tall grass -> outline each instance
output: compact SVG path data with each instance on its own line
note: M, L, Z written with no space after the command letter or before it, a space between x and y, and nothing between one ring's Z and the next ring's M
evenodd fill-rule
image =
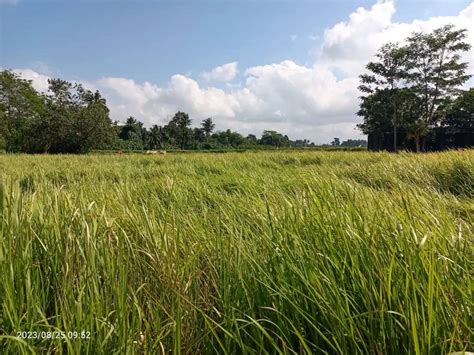
M421 155L351 152L263 152L153 156L38 156L0 155L0 353L212 353L235 354L245 353L424 354L474 350L473 292L474 150ZM17 339L17 331L91 331L91 339Z

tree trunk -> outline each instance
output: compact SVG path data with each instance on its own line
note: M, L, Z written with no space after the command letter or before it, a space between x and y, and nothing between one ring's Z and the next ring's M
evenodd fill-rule
M394 152L397 153L398 153L397 140L397 127L396 122L394 117L394 129L393 138L394 142L393 144L394 148Z
M393 98L393 127L394 131L393 135L394 143L393 141L394 152L396 153L398 152L397 141L397 106L395 101ZM392 89L393 91L393 86Z
M420 150L420 138L417 134L417 136L415 136L415 144L416 152L417 154Z

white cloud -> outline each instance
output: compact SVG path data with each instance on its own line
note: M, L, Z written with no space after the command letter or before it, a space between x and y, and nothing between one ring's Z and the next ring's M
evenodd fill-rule
M292 42L296 41L298 39L298 35L294 34L290 35L290 38Z
M358 75L380 45L388 41L401 41L412 32L418 30L428 31L447 23L453 23L460 28L469 28L469 42L473 44L473 31L471 21L473 17L474 2L456 16L434 17L409 23L398 23L391 20L395 10L394 1L379 1L369 9L360 8L350 15L347 21L339 23L325 31L317 61L311 66L302 66L290 60L247 68L243 73L243 82L231 82L237 75L237 62L228 63L202 74L200 78L210 81L228 82L223 89L211 86L204 87L188 75L172 75L166 85L158 86L149 82L139 83L127 78L105 78L84 84L91 89L99 89L107 99L113 119L124 120L127 116L132 115L149 125L157 123L162 125L178 110L187 111L196 124L206 117L213 117L219 129L231 128L243 133L259 133L265 129L279 130L293 138L309 138L318 143L328 142L337 136L343 139L360 137L360 133L354 129L359 120L355 113L358 107ZM24 76L34 81L37 88L44 88L47 77L29 69L22 71ZM473 51L466 56L474 69Z
M207 81L212 81L227 82L233 80L236 76L238 72L237 65L239 64L236 62L232 62L216 67L210 71L201 73L202 78Z
M349 16L349 20L339 23L325 31L323 43L319 51L320 55L319 59L320 63L340 70L349 75L356 75L360 73L366 63L371 60L379 47L388 42L401 42L413 32L422 31L428 32L444 25L452 23L459 28L468 28L468 42L474 45L473 21L474 15L474 2L456 16L444 16L432 17L426 20L415 20L410 23L393 22L392 18L395 12L395 6L394 1L386 1L382 0L373 5L370 9L359 8ZM474 65L472 51L465 57Z
M347 119L347 115L357 103L356 80L352 79L337 80L335 76L325 68L316 66L312 68L298 65L290 60L282 63L248 68L245 74L246 80L243 88L226 91L213 87L204 88L191 78L181 75L173 75L166 86L160 87L147 82L141 84L129 79L121 78L105 78L96 83L99 89L109 100L112 115L122 119L131 113L148 124L162 122L178 110L184 110L197 120L210 116L216 118L220 127L226 127L226 120L237 120L248 125L258 122L264 122L269 129L277 122L289 122L293 124L316 125L341 122Z
M357 81L351 78L338 81L332 72L321 66L317 65L310 67L301 66L291 61L285 61L280 63L249 68L246 72L246 88L256 97L262 101L258 109L248 113L253 119L266 118L275 121L288 120L294 123L300 123L310 125L317 125L339 121L344 114L347 121L347 115L357 102L357 95L356 91ZM278 115L273 114L278 111Z
M159 87L148 82L141 84L129 79L121 78L105 78L96 83L99 89L107 98L111 108L111 115L116 119L122 119L132 114L147 124L162 123L178 110L188 112L193 118L218 117L222 119L235 117L235 109L238 104L235 98L222 90L213 87L201 88L196 81L183 75L173 75L166 87Z
M23 79L30 80L32 81L32 85L37 91L42 92L46 92L48 89L48 82L49 76L47 75L41 74L31 69L15 69L14 72L18 73Z
M319 137L318 127L322 125L338 125L342 123L347 126L347 115L357 103L355 88L357 83L352 79L337 80L333 74L325 68L316 66L312 68L298 65L290 60L275 64L252 67L245 72L246 81L243 88L236 88L228 92L214 87L203 88L192 78L181 75L173 75L167 85L162 87L147 82L138 83L133 80L124 78L105 78L92 82L83 83L87 88L100 90L107 99L113 119L123 120L131 114L148 125L165 123L177 110L187 111L196 123L209 116L215 119L220 129L233 128L245 133L259 133L265 129L279 129L295 138L309 137L314 139ZM33 80L36 89L43 91L47 90L47 76L29 70L17 70L26 78ZM323 135L327 130L320 130ZM348 137L354 136L354 131Z

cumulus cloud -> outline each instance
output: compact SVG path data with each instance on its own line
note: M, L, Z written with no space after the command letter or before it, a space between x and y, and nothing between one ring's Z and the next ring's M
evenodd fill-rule
M132 80L123 78L105 78L96 83L107 98L110 104L112 116L122 119L128 115L133 115L148 124L162 123L169 118L178 110L187 111L192 117L199 118L206 116L218 117L222 119L231 118L235 116L236 99L222 90L214 87L202 88L195 80L183 75L173 75L166 86L159 87L148 82L138 83Z
M41 74L31 69L16 69L13 71L20 75L24 79L32 81L32 85L35 89L36 90L40 92L46 92L48 89L48 82L49 76L47 75Z
M183 75L173 75L166 86L160 87L147 82L141 84L126 78L104 78L96 83L101 91L106 95L111 105L112 115L124 117L127 113L135 115L150 124L169 118L178 109L189 112L191 116L200 119L208 116L215 117L225 126L225 120L237 120L248 125L257 122L266 124L268 129L278 122L289 122L296 124L316 125L341 122L347 119L347 114L357 103L356 80L350 78L338 81L332 72L323 67L316 66L311 68L298 65L290 60L275 64L252 67L246 70L244 87L228 91L212 87L202 87L193 79Z
M347 115L348 111L356 104L357 97L355 89L357 85L357 81L351 78L338 80L332 72L325 68L316 64L312 67L301 66L291 61L284 61L280 63L253 67L246 70L246 88L256 97L263 101L258 110L250 113L252 118L267 117L274 121L289 120L295 123L322 124L340 120L341 116Z
M227 82L233 80L236 76L238 72L237 68L238 64L237 62L232 62L216 67L210 71L201 73L202 78L207 81L212 81Z
M319 62L332 68L336 68L351 76L360 73L366 63L371 60L379 47L388 42L401 42L413 32L428 32L447 24L454 24L459 28L468 28L468 42L474 45L473 21L474 15L474 1L456 16L444 16L432 17L426 20L415 20L410 23L403 23L393 22L392 18L395 13L395 2L383 0L376 3L369 9L359 8L349 16L347 21L341 22L326 30L324 34L324 40L320 50ZM472 50L464 59L474 64Z
M164 86L158 86L149 82L140 83L127 78L111 77L85 83L86 87L100 90L107 99L113 119L123 120L131 114L148 125L165 123L177 110L187 111L196 123L207 117L213 117L219 129L234 129L244 133L259 133L265 129L277 129L293 138L309 138L318 143L328 142L335 136L345 139L359 137L360 133L354 128L359 119L355 114L358 106L358 75L380 45L388 41L401 41L413 31L428 31L447 23L453 23L460 28L469 28L468 41L473 44L473 31L471 21L473 17L474 2L456 16L433 17L423 21L417 20L410 23L398 23L391 20L395 10L394 1L379 1L368 9L360 8L350 15L347 21L339 23L325 31L318 58L312 66L300 65L290 60L247 68L243 73L241 84L228 83L237 77L237 62L228 63L201 74L200 78L209 81L228 82L224 89L211 86L205 87L188 75L174 74ZM38 89L44 89L48 77L27 69L22 71L24 77L32 79ZM472 50L466 57L474 68Z

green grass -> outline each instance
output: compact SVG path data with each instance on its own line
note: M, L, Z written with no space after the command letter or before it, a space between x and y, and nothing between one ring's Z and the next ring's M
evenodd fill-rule
M224 354L257 353L424 354L474 350L473 256L474 228L474 151L419 154L400 153L302 152L260 152L153 156L125 155L53 156L1 155L0 165L0 353L81 353L102 354L125 353L220 353ZM91 339L16 339L17 331L91 331Z

